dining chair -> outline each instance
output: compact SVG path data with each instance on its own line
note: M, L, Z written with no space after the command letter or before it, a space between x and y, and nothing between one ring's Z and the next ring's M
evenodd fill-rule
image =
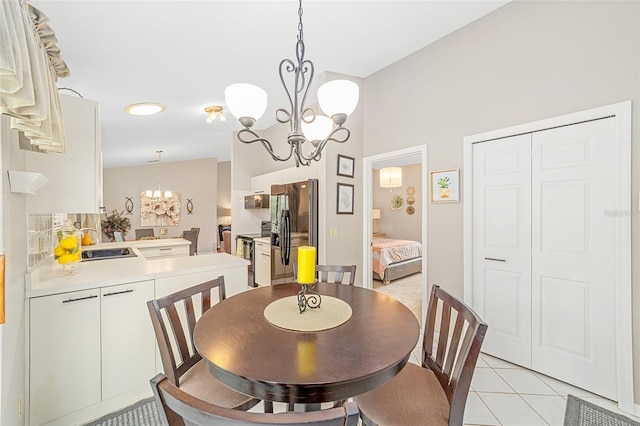
M212 306L212 291L217 290L217 297L220 302L226 298L224 275L217 278L157 299L148 301L147 304L160 352L164 372L171 383L196 397L225 408L247 410L257 405L261 401L233 390L224 385L213 377L209 372L200 354L196 351L193 341L193 332L196 322L196 309L199 305L200 316ZM265 409L273 407L265 404Z
M198 240L200 228L198 227L192 227L191 230L195 232L195 253L197 256L198 252Z
M348 285L354 285L355 279L356 269L357 265L316 265L316 269L317 275L319 282L331 282L339 284L343 283L346 284L348 283L343 282L345 273L348 273L349 275ZM329 280L329 275L333 275L333 280Z
M150 381L159 415L164 424L171 426L195 425L200 426L226 426L230 424L242 426L261 424L325 426L356 426L358 422L358 409L355 402L349 402L343 407L301 413L297 412L271 413L249 412L229 409L201 399L177 387L162 374L158 374Z
M197 254L197 231L191 230L186 230L182 232L182 238L191 242L189 249L189 255L192 256L196 254Z
M145 237L153 237L155 236L153 228L141 228L139 229L135 229L135 235L137 240L142 238Z
M354 398L358 405L364 425L438 425L461 426L470 385L487 326L474 311L463 302L449 294L434 284L430 294L422 350L422 362L421 366L408 362L397 376L381 386ZM439 332L435 329L439 323Z

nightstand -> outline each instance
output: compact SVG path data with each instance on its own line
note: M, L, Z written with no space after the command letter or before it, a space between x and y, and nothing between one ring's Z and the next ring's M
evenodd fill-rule
M386 233L376 232L374 232L372 236L375 238L386 238Z

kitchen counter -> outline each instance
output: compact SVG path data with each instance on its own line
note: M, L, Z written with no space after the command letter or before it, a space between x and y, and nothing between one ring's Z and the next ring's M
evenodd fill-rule
M152 244L161 244L166 240L148 240L99 244L83 247L92 249L109 248L132 247L138 257L97 260L85 262L79 262L74 265L74 273L67 276L63 275L62 268L54 259L50 259L33 271L26 274L26 298L30 298L81 290L110 286L126 282L139 281L192 273L220 270L233 267L250 265L248 261L225 253L214 253L191 256L170 257L154 259L146 259L136 248L141 245ZM227 293L235 293L229 289Z

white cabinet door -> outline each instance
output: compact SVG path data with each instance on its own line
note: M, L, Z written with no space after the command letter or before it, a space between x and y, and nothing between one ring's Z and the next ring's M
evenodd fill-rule
M26 167L28 172L39 172L49 178L49 182L39 191L37 196L28 198L28 213L74 212L81 213L99 213L102 205L102 164L98 110L98 103L89 100L61 94L60 99L66 143L66 152L61 154L53 153L48 154L33 152L26 152Z
M498 140L474 144L473 149L473 307L489 325L482 351L528 368L531 364L531 150L531 135L522 135Z
M155 341L154 332L146 304L150 300L154 300L154 281L150 280L103 288L100 290L101 296L102 368L102 400L107 399L138 387L148 385L148 381L156 373L155 362Z
M255 242L255 280L256 284L263 286L267 286L271 284L270 273L271 273L270 254L270 244L266 243L261 243Z
M532 280L532 362L535 370L617 401L616 374L616 321L614 279L616 272L615 221L611 219L615 211L614 193L611 189L616 165L614 150L610 147L616 131L613 118L594 121L533 133L532 170L533 221Z
M99 402L101 398L100 343L100 305L99 290L95 289L30 299L30 321L29 340L30 348L29 369L30 425L39 425Z

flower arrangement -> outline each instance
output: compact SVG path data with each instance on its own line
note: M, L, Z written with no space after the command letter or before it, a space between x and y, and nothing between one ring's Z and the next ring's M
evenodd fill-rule
M113 210L111 214L106 216L106 218L102 221L101 225L102 231L112 242L115 241L114 232L122 232L123 236L127 234L131 227L131 223L129 218L123 216L123 212L118 212L117 210Z

